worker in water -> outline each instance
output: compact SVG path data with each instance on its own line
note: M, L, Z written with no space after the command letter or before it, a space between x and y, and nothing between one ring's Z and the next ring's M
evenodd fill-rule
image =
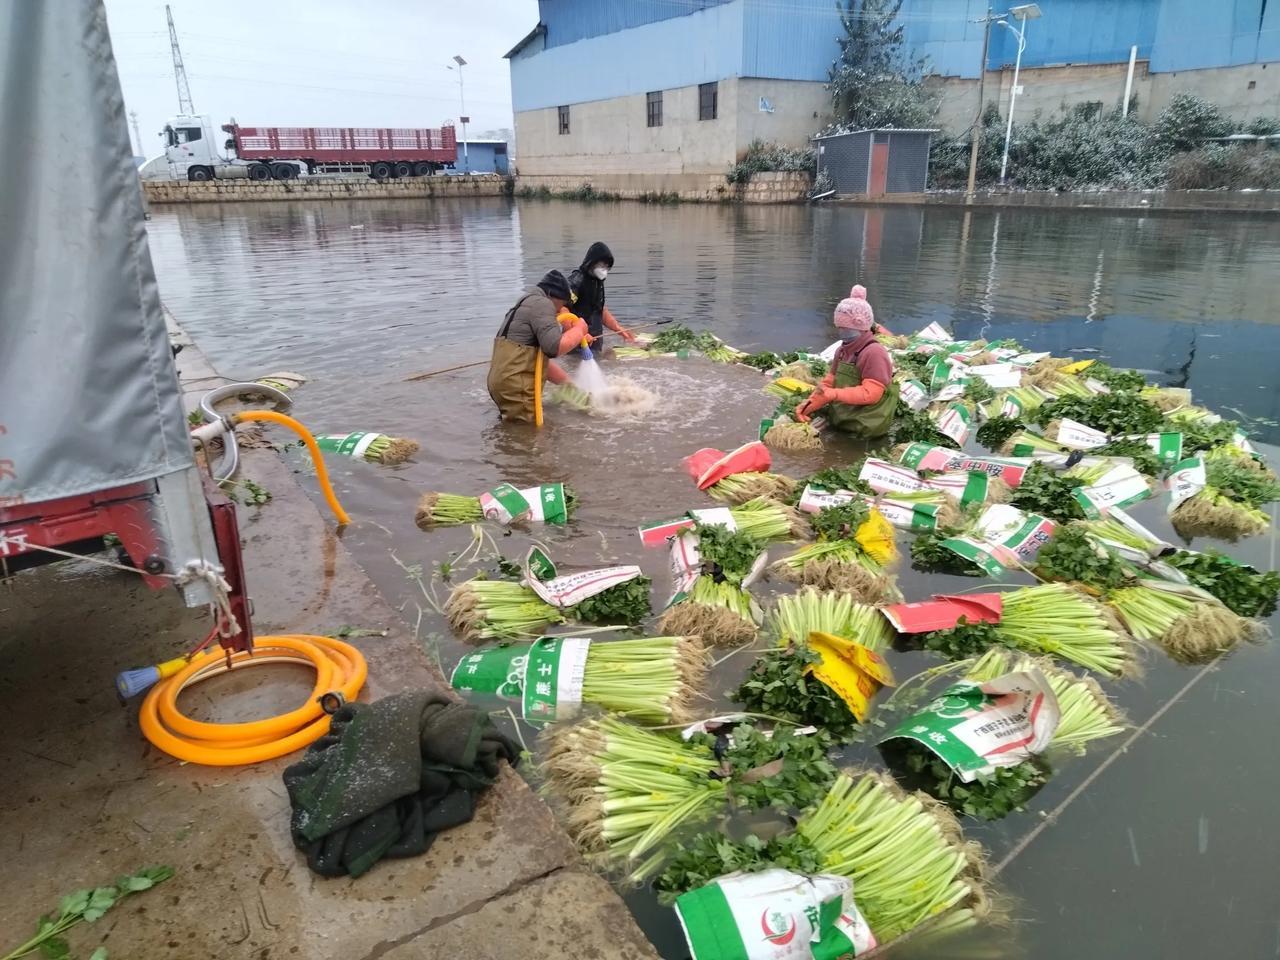
M585 321L575 316L562 323L559 318L573 298L568 282L561 272L552 270L525 293L507 313L495 339L487 382L488 391L504 419L542 424L542 386L545 379L557 384L567 382L567 376L550 358L561 356L590 340Z
M587 321L589 333L600 342L595 349L603 349L603 337L605 329L615 332L627 343L635 342L635 335L623 328L606 306L604 281L614 264L614 258L608 246L600 241L591 244L579 268L571 272L569 279L570 287L577 297L575 312Z
M805 422L822 409L830 426L854 436L872 439L886 436L892 424L899 392L893 380L893 364L888 349L876 339L874 314L862 286L854 286L850 296L839 303L834 312L834 324L841 331L843 342L836 353L826 377L797 411L797 418Z

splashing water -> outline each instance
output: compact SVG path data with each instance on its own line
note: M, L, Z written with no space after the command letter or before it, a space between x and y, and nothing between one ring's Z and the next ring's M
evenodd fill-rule
M607 390L609 386L608 380L600 368L600 364L594 360L585 360L578 365L571 378L575 385L594 396L601 394Z
M601 416L613 418L638 418L652 411L656 405L656 394L626 377L618 377L603 390L593 395L592 412Z

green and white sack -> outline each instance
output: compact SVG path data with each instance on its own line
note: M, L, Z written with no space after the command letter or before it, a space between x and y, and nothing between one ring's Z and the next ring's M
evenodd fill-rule
M568 522L568 507L563 483L547 484L519 490L509 483L504 483L480 495L481 509L485 518L507 524L520 519L562 525Z
M1167 481L1167 486L1170 492L1170 500L1166 512L1171 514L1186 500L1201 492L1207 485L1207 476L1203 459L1199 457L1191 457L1176 464Z
M854 903L852 880L830 874L808 877L779 868L753 873L733 873L680 896L674 904L693 960L834 960L862 955L878 946L875 937Z
M1060 712L1056 696L1042 673L1034 668L1028 671L1014 672L980 684L963 682L953 685L921 711L901 722L880 743L896 739L909 739L922 744L946 763L963 782L970 782L999 768L1013 766L1039 755L1047 748L1059 724Z
M1088 518L1097 519L1106 516L1114 508L1128 506L1149 498L1153 494L1147 479L1132 466L1127 464L1119 464L1108 471L1093 484L1076 488L1071 492Z
M560 609L567 609L611 588L641 576L641 567L634 565L624 565L585 571L560 576L555 565L543 550L535 546L528 551L523 567L524 581L542 600Z
M325 435L315 437L317 445L322 451L328 452L357 459L362 459L368 449L382 434L374 432L353 432L348 434L338 435Z
M978 565L986 574L997 578L1005 575L1008 567L1031 568L1040 549L1052 538L1057 526L1052 520L1039 515L1026 513L1008 504L993 504L986 509L980 517L974 534L942 540L940 545Z

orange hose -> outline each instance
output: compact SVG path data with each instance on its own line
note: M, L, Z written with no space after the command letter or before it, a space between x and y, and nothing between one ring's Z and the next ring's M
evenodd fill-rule
M324 497L340 525L349 524L350 518L339 502L333 490L321 452L312 434L298 421L288 416L275 411L243 411L233 415L232 419L236 421L268 421L287 427L299 435L309 450Z
M316 681L306 702L295 710L259 721L236 723L208 723L193 720L178 711L177 697L186 687L227 671L225 654L219 649L195 656L186 667L152 687L142 704L139 719L143 734L155 747L179 759L204 765L229 766L255 763L283 756L305 747L328 732L330 720L318 701L325 693L338 692L348 701L356 699L367 677L367 664L362 654L349 644L328 637L301 635L257 636L253 653L233 653L231 660L233 670L282 661L309 664L316 669Z
M542 400L542 391L544 360L544 356L540 348L536 355L534 377L534 407L535 427L543 427L544 419Z

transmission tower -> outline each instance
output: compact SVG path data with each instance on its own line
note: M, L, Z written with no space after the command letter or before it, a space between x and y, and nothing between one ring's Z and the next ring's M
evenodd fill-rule
M166 3L166 14L170 39L174 72L179 104L179 113L185 115L194 115L194 109L178 39L170 7Z
M139 155L145 155L145 151L143 147L142 139L139 130L137 112L131 110L129 115L137 151Z

